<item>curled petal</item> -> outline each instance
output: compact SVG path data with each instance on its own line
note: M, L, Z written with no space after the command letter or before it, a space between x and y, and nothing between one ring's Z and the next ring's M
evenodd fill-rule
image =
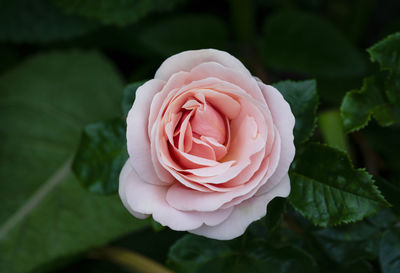
M128 151L132 161L132 165L141 176L143 180L149 183L163 185L171 183L173 179L170 175L158 176L155 167L158 167L153 164L151 156L151 146L149 137L146 133L146 129L148 124L148 118L150 110L150 106L154 95L158 93L164 85L164 82L159 80L150 80L137 89L136 96L136 100L127 117L127 141Z
M232 208L210 212L184 212L175 209L168 204L165 199L165 195L168 187L164 186L159 186L146 183L140 178L132 167L128 160L124 166L120 178L120 186L124 191L125 194L122 195L123 203L129 210L141 215L148 215L152 214L154 219L161 224L175 230L186 230L195 229L204 224L209 225L217 225L226 219L231 213L233 209Z
M157 71L155 75L155 79L167 80L175 73L182 71L189 71L196 66L201 63L208 62L216 62L224 66L238 70L245 74L250 76L251 74L239 60L228 53L223 51L212 49L204 49L200 50L194 50L186 51L172 56L165 60Z
M277 186L272 189L267 193L244 201L235 207L234 210L228 218L220 224L215 226L203 225L197 229L191 230L189 232L211 238L222 240L229 240L237 237L243 234L250 223L259 219L266 215L267 210L266 209L267 204L275 197L287 197L290 191L290 182L287 177L283 177L283 179L279 182Z
M293 130L295 122L295 119L292 113L289 105L284 99L280 92L272 86L266 85L259 81L259 85L266 99L273 118L274 123L279 132L281 140L281 144L280 159L276 170L270 179L270 184L275 184L282 179L283 176L287 174L291 163L293 160L295 153ZM260 189L260 194L265 192L269 190L270 185L266 184L263 188Z

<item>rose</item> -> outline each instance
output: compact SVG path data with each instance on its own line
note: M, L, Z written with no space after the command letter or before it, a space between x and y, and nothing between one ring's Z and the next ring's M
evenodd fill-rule
M127 144L130 157L121 171L120 177L119 194L124 205L137 218L146 218L151 214L156 222L175 230L186 230L192 233L216 239L231 239L243 234L248 225L266 214L266 206L275 196L286 197L290 191L288 169L294 157L293 131L294 119L289 105L275 88L265 84L253 77L241 62L226 52L211 49L186 51L168 58L157 71L154 78L137 89L135 102L127 117Z

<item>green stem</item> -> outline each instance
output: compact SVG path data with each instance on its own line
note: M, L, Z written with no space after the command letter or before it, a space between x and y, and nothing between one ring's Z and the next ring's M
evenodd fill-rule
M330 110L322 112L319 116L319 126L323 137L326 143L330 145L345 151L349 152L349 149L345 132L342 125L342 121L338 110Z
M172 273L174 272L166 268L158 263L147 258L137 253L133 252L121 248L111 247L100 249L89 253L89 257L96 259L107 260L120 265L133 272L146 273Z

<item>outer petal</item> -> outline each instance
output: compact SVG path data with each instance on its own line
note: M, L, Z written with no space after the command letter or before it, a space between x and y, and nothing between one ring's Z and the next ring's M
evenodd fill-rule
M139 213L131 209L131 208L128 203L126 195L126 185L128 184L130 172L132 171L132 166L129 165L131 164L126 164L130 161L128 159L121 171L119 178L119 192L120 198L122 202L125 207L131 214L140 219L144 219L150 216L149 214L145 214Z
M128 150L131 160L132 165L140 175L142 179L149 183L162 185L170 182L174 179L170 176L166 180L163 176L163 180L159 177L155 171L151 156L151 147L149 138L147 132L148 120L153 97L161 90L165 83L160 80L150 80L138 88L134 105L128 113L127 122L127 142Z
M257 100L261 102L265 103L265 99L255 78L246 74L244 74L237 70L230 68L224 66L218 63L212 62L208 62L206 63L202 63L192 69L188 77L188 81L197 81L206 78L212 77L216 77L222 80L233 84L239 87L244 90L251 96Z
M216 226L203 225L199 228L193 230L189 230L189 232L215 239L224 240L229 240L237 237L243 234L248 226L253 222L261 218L266 215L266 206L274 197L287 197L290 191L290 181L286 175L279 184L267 193L258 197L254 197L239 204L234 210L227 220Z
M184 212L174 209L166 202L165 197L168 186L159 186L147 183L142 180L131 166L129 159L125 164L121 173L120 180L120 196L123 203L130 212L134 211L133 215L138 216L143 216L152 214L154 219L161 224L175 230L188 230L195 229L204 224L209 225L217 225L225 220L231 213L233 209L232 208L219 210L212 212L205 213L203 212Z
M214 49L203 49L199 50L195 50L185 51L178 54L172 56L165 60L157 71L155 75L155 79L167 80L175 73L181 71L185 71L189 72L193 68L198 65L205 62L215 62L220 64L226 67L232 68L248 75L251 76L250 72L246 68L238 59L226 52Z
M275 185L277 181L281 180L287 172L293 160L295 153L293 130L295 122L295 119L288 103L284 99L280 92L275 88L269 85L266 85L259 81L259 85L264 95L273 118L274 123L279 132L281 140L281 148L280 159L276 170L267 183L258 191L257 195L262 194L271 189L271 185Z

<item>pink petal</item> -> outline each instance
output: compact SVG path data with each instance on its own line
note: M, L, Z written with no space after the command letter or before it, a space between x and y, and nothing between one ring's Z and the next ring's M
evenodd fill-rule
M216 159L218 161L222 159L227 153L227 147L229 147L230 141L227 141L228 142L227 146L223 145L219 143L215 139L211 137L201 136L201 140L211 146L215 153ZM229 130L230 132L229 123L225 122L227 123L228 130L227 128L228 138L228 140L230 140L230 135Z
M226 52L213 49L203 49L201 50L195 50L185 51L178 54L172 56L165 60L157 71L155 75L156 79L168 80L174 73L181 71L189 71L193 68L201 63L208 62L216 62L226 67L232 68L250 76L250 73L240 61L228 53Z
M163 110L168 104L170 100L181 87L184 86L184 83L187 79L189 73L185 72L181 72L175 74L168 80L160 91L154 97L151 103L148 125L148 135L150 136L151 132L151 128L152 128L157 117L161 114Z
M229 240L238 237L244 233L249 224L265 216L267 212L267 206L270 201L276 197L287 197L290 191L290 181L284 177L278 185L265 194L244 201L234 208L234 210L230 216L225 221L218 225L212 226L202 225L201 227L194 230L189 230L189 232L215 239L224 240Z
M212 176L218 175L227 171L235 162L236 161L226 161L228 162L219 163L218 165L210 167L206 167L194 169L189 169L183 171L186 172L187 172L197 176L207 177Z
M193 138L192 147L192 148L189 152L189 154L207 159L216 161L216 156L214 150L211 146L204 142L196 138Z
M279 136L277 137L269 159L264 159L260 167L255 174L249 181L248 183L238 186L233 191L225 192L198 192L186 188L178 184L175 184L171 186L167 193L167 201L174 207L180 210L213 211L220 208L231 207L241 202L250 198L265 184L269 184L269 177L275 172L279 158L279 154L281 149ZM276 181L273 185L277 185Z
M199 228L202 224L209 225L217 225L225 220L231 214L232 209L219 210L212 212L185 212L174 209L166 202L165 197L168 187L164 186L159 186L146 183L140 178L132 167L128 159L128 161L123 168L120 178L120 192L122 192L121 199L123 199L123 203L129 210L139 214L140 215L148 215L152 214L154 219L161 224L175 230L187 230Z
M222 80L233 84L238 86L245 91L254 98L261 102L265 103L265 99L255 79L247 74L242 73L235 69L229 68L215 62L205 62L207 63L202 63L195 67L191 70L189 75L187 81L196 81L210 77L216 77Z
M295 122L295 119L292 113L289 105L284 99L280 92L272 86L266 85L259 81L259 85L264 95L267 102L272 115L273 121L279 132L281 140L281 147L280 160L277 168L275 172L271 177L269 183L273 184L281 180L283 176L287 174L290 165L293 160L295 153L295 147L293 142L294 138L293 134L293 130ZM260 190L260 194L268 190L268 183L262 188Z
M119 191L120 198L123 204L128 211L137 218L142 219L144 219L150 216L149 214L143 214L132 210L128 203L126 195L126 187L127 183L126 182L133 168L130 166L129 159L128 159L121 171L119 178L119 187L118 191Z
M281 180L270 180L271 177L277 169L280 158L281 144L279 134L277 131L276 133L277 137L275 139L271 153L263 160L259 168L254 175L249 181L258 181L257 186L253 188L245 194L236 197L230 201L224 204L221 208L227 208L238 204L245 200L246 200L257 194L263 187L268 187L268 189L275 187ZM278 130L275 128L276 131Z
M171 145L174 145L174 136L175 136L174 132L182 116L182 112L178 112L180 113L172 113L170 117L170 118L169 122L168 120L165 126L165 132Z
M190 123L189 122L193 114L193 110L186 114L188 115L182 117L183 121L179 130L179 134L178 149L186 153L190 151L192 148L193 143L192 140L192 128Z
M171 183L174 179L169 175L165 175L161 177L158 176L151 158L151 147L149 138L146 132L147 130L150 107L154 95L161 90L164 85L164 82L159 80L150 80L138 88L134 105L128 113L127 122L127 142L128 150L132 163L136 170L141 176L143 180L149 183L163 185Z
M196 109L193 117L191 121L191 125L193 132L198 134L198 135L211 137L218 141L221 144L225 143L226 137L226 132L225 121L220 114L216 111L212 105L207 104L207 100L205 101L203 109Z
M174 155L176 159L180 164L183 168L193 169L198 168L210 166L215 166L219 164L215 159L209 159L198 156L183 152L174 147L172 147L173 149L172 150ZM213 152L212 150L209 152Z

